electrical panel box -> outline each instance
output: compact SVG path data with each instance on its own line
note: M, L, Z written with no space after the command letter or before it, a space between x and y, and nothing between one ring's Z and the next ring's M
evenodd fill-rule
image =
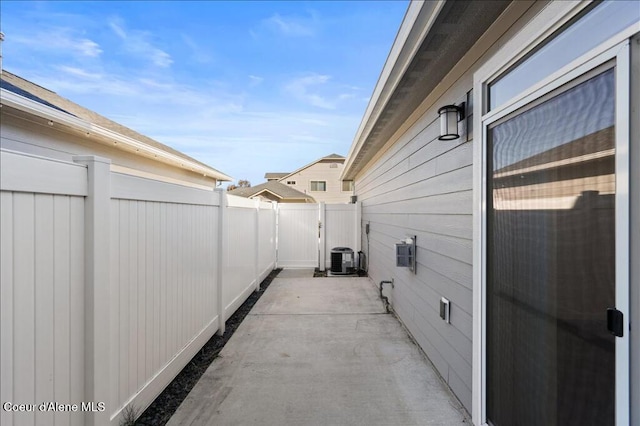
M450 324L450 302L447 298L442 297L440 301L440 316L445 322Z
M416 273L416 238L415 236L412 238L408 238L405 240L395 244L396 258L396 267L408 267L412 272Z

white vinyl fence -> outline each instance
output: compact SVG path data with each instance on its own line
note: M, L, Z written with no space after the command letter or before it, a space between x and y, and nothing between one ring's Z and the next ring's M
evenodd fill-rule
M335 247L347 247L353 249L356 254L360 249L360 236L361 204L278 204L278 221L277 266L292 268L319 267L321 271L330 266L330 252Z
M303 204L291 203L291 204L278 204L278 232L277 261L278 267L301 268L318 266L319 234L319 226L320 222L318 204Z
M0 421L1 425L70 424L119 425L127 408L145 409L214 333L224 331L224 322L275 266L275 208L272 204L236 199L218 191L209 191L110 172L110 161L94 157L77 157L70 163L4 150L0 152L1 241L0 353ZM48 403L66 404L53 411ZM21 404L30 411L13 411Z
M346 246L359 251L360 205L279 204L230 196L221 191L210 191L111 172L110 161L95 157L76 157L72 163L5 150L0 150L0 271L1 275L0 318L0 424L5 425L59 424L64 425L118 425L128 409L144 410L216 331L223 332L225 319L231 316L275 266L284 267L329 267L331 247ZM53 407L42 403L63 404Z

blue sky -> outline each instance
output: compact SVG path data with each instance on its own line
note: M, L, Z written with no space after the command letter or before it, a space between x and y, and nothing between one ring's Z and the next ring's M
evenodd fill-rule
M0 24L6 38L2 48L4 68L116 121L177 149L237 179L249 179L254 185L264 181L264 173L292 171L331 152L346 155L408 5L406 1L338 1L230 2L214 1L174 2L170 1L40 2L3 1Z

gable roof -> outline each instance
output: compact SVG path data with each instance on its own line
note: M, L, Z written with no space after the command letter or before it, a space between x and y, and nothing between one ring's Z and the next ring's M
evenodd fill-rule
M279 179L289 174L288 172L282 172L284 173L277 172L279 173L265 173L264 178L267 179Z
M315 200L310 196L286 185L275 181L270 181L252 187L244 188L237 188L228 192L229 194L248 198L256 196L266 191L271 193L282 200L305 200L309 202L315 202Z
M334 153L318 159L280 178L280 181L282 181L290 176L291 176L300 172L303 170L308 168L320 162L330 160L342 160L343 164L346 159L342 156Z
M92 133L100 133L101 129L106 130L105 134L111 134L115 133L131 141L152 148L156 155L147 154L148 157L188 170L201 172L220 181L232 181L231 177L185 154L109 119L95 112L81 106L63 97L52 91L42 87L5 70L2 70L0 90L2 90L2 104L10 102L8 92L37 103L48 108L52 108L67 115L84 121L92 127ZM137 153L144 156L144 150ZM32 109L28 112L33 113Z

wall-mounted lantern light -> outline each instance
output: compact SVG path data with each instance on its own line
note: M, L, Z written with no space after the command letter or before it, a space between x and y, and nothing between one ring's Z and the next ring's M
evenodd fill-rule
M458 129L458 122L462 121L465 117L465 104L464 102L460 105L447 105L440 108L438 112L440 119L440 133L439 140L451 140L458 139L460 136Z

